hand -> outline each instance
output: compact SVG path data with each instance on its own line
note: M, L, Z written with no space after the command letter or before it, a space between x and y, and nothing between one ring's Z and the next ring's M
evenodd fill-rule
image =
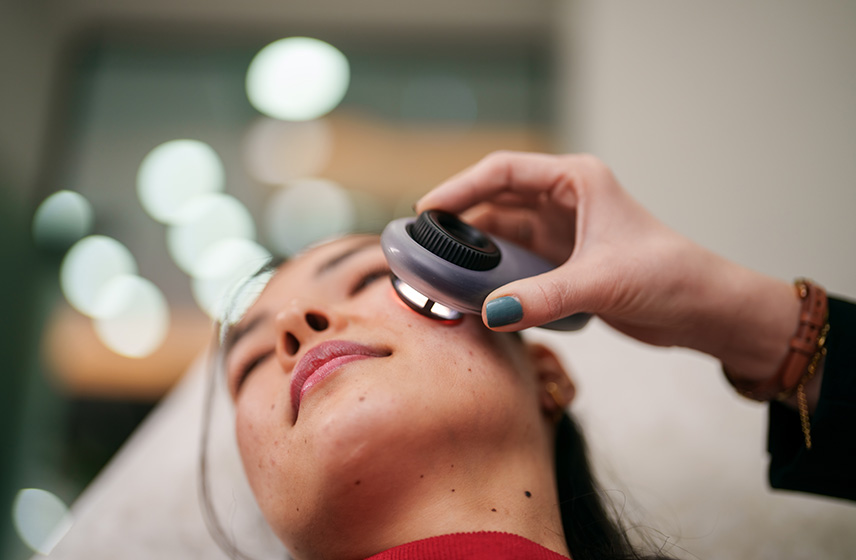
M617 329L644 342L663 346L678 345L706 351L751 379L773 375L787 350L787 343L797 324L799 304L791 284L763 276L719 257L666 227L628 195L605 164L589 155L553 155L501 152L492 154L431 191L416 204L417 211L436 208L456 213L477 227L527 247L559 266L550 272L504 285L489 295L482 311L484 323L499 331L517 330L546 323L579 312L592 312ZM500 325L491 316L492 302L505 297L500 303L507 308L519 304L519 313L502 313L504 319L520 320Z

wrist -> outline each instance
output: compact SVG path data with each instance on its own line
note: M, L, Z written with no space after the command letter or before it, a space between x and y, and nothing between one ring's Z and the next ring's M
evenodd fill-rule
M795 332L788 342L788 350L783 360L773 375L759 379L753 379L724 363L724 374L741 395L760 401L775 400L784 400L796 392L801 413L807 413L806 386L816 374L821 360L826 353L825 342L829 327L827 320L828 314L827 296L823 288L807 280L799 280L795 283L796 293L800 301L799 318Z
M788 354L790 341L796 332L800 316L800 300L792 284L761 274L724 260L715 264L716 273L700 288L705 291L697 296L704 308L700 319L706 327L703 331L704 336L692 346L717 358L742 381L748 383L761 383L777 374Z

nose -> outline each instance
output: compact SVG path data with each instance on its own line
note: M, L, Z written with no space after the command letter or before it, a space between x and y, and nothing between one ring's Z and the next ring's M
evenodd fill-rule
M302 347L307 345L311 346L314 339L318 338L320 334L332 329L337 330L344 326L344 318L324 306L312 304L303 300L294 300L277 314L275 320L277 332L276 351L280 361L290 365Z

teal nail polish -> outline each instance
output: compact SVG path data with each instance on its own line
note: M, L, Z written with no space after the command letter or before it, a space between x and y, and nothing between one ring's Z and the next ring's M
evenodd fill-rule
M521 304L517 298L510 296L506 296L492 300L487 303L485 312L489 327L499 327L518 322L523 318L523 312Z

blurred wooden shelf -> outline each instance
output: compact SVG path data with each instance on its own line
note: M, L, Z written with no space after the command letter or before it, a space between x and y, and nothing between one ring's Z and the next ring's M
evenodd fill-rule
M193 362L211 347L214 336L212 321L199 310L192 308L172 308L169 331L163 343L155 352L144 358L131 358L119 355L104 345L97 336L91 319L64 305L59 305L51 316L42 338L42 357L50 375L67 394L75 397L141 401L153 402L160 398L178 381Z

